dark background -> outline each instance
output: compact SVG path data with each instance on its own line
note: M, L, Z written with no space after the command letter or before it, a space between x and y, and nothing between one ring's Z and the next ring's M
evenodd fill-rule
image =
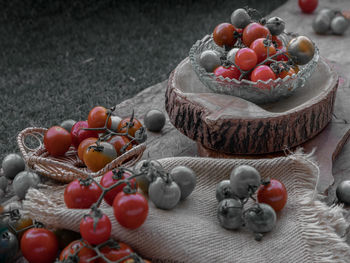
M8 0L0 2L0 112L1 116L0 131L0 162L7 153L18 152L15 139L18 133L27 126L48 127L59 124L64 119L85 120L90 109L98 104L107 107L115 105L148 87L166 79L170 73L182 59L186 57L192 44L206 34L211 33L218 23L229 22L232 11L240 7L250 6L257 9L265 16L287 0L254 1L214 0L143 1L139 0L119 1L103 0L99 1L43 0Z

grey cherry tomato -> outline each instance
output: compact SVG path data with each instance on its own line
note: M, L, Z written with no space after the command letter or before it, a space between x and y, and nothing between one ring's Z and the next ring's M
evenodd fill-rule
M13 258L17 253L19 247L18 242L16 236L12 233L7 230L1 233L0 234L0 262L5 263L13 262L12 260Z
M235 58L237 51L238 53L239 48L234 48L230 50L227 55L227 60L233 63L235 63Z
M270 232L274 227L276 223L276 218L277 220L276 214L274 210L270 205L262 203L259 203L248 209L244 214L244 218L246 225L248 229L255 233L263 233Z
M4 191L5 192L7 188L8 184L8 181L6 177L2 176L0 178L0 189Z
M246 198L255 193L261 183L261 178L259 173L254 167L246 165L242 165L237 167L231 172L230 179L231 188L234 194L241 199Z
M229 229L237 229L241 227L242 227L243 223L244 223L242 215L242 209L243 207L240 201L236 199L224 199L219 203L217 212L217 216L221 226L224 228Z
M111 130L117 132L117 128L118 128L120 121L121 123L122 118L118 116L111 116Z
M316 16L313 21L312 26L315 32L319 34L326 34L328 31L330 27L331 21L330 17L326 14L320 14Z
M343 181L337 186L336 191L336 195L339 201L344 203L350 205L350 180L346 180L344 181Z
M218 202L222 201L223 199L227 199L235 197L231 187L230 180L224 180L217 184L216 189L216 198Z
M199 60L200 65L208 72L213 72L217 67L221 65L220 54L217 52L213 50L206 50L201 53Z
M265 26L267 27L272 35L279 35L283 32L285 28L285 24L284 20L278 17L273 17L269 19L268 19Z
M34 187L34 188L40 183L40 179L38 175L35 173L27 171L23 171L16 175L16 176L12 183L13 189L15 193L20 199L24 199L27 192L30 187Z
M153 132L160 132L164 126L166 121L166 119L165 114L161 111L157 109L153 109L149 111L146 114L144 118L144 122L147 129Z
M313 57L314 56L315 48L313 43L308 37L304 36L300 36L293 38L288 44L287 48L287 52L293 61L295 63L299 65L304 65L308 63Z
M2 164L3 172L5 176L6 177L11 180L20 172L24 170L25 168L25 163L23 159L20 155L16 154L13 153L8 155L3 159Z
M331 22L331 26L330 24L331 29L334 34L340 35L344 34L347 29L349 26L349 22L344 16L340 15L335 17L334 17Z
M163 178L159 177L156 180L150 184L148 191L149 198L155 205L158 208L166 210L169 210L173 208L177 205L179 201L181 196L181 192L179 187L175 182L170 180L171 181L166 182Z
M336 12L337 11L333 10L327 8L325 8L321 10L320 11L317 16L322 15L327 15L330 19L331 20L336 16Z
M194 189L196 185L196 176L193 170L185 166L177 166L170 171L170 175L173 180L174 180L179 187L181 192L181 200L183 200L189 196L192 192Z
M244 29L248 24L252 22L250 15L249 15L245 9L239 8L241 9L236 9L231 15L231 22L235 27Z
M71 132L71 130L73 126L76 122L75 120L69 119L68 120L64 120L59 126L63 128L69 132Z
M157 162L152 160L143 160L139 162L138 162L134 168L134 172L138 174L142 172L146 174L136 177L136 179L138 186L143 192L147 194L148 192L149 184L155 180L157 176L157 174L155 170L160 169L162 169L161 165Z

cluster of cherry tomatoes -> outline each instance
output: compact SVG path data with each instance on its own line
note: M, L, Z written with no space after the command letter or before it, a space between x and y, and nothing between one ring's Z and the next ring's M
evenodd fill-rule
M115 169L106 173L101 179L99 183L92 178L82 179L76 179L67 185L64 192L64 201L67 207L71 209L82 209L91 208L91 213L83 217L80 224L81 235L84 239L95 245L102 243L110 238L111 230L111 223L109 218L98 209L103 199L109 205L113 207L114 215L119 224L128 229L135 229L141 226L147 218L148 212L148 204L147 200L142 194L137 192L137 184L135 178L143 174L135 174L133 171L126 168L120 167L119 169ZM86 235L82 233L90 233Z
M276 212L281 211L284 207L287 201L287 191L283 183L275 179L262 181L259 172L253 167L246 165L242 165L235 168L230 175L230 180L224 180L219 183L216 188L216 198L219 203L217 213L218 219L221 226L227 229L238 229L245 225L250 230L255 234L255 239L259 241L263 238L263 233L270 232L275 226L277 217ZM250 198L256 201L250 208L244 210L244 206ZM257 201L253 196L257 191Z
M222 23L216 26L213 32L213 39L217 46L224 48L221 53L215 50L206 50L201 53L200 58L200 65L208 72L212 72L217 76L221 76L225 78L241 80L246 79L255 82L259 80L263 81L274 80L278 78L282 79L288 76L298 73L299 69L298 65L305 65L312 59L315 51L314 45L310 39L304 36L295 37L285 46L279 35L284 31L285 23L281 18L275 17L253 21L248 11L244 9L236 9L231 16L231 23Z
M137 173L142 174L142 176L136 178L138 185L143 192L148 194L149 198L157 208L168 210L172 209L181 201L185 200L193 191L196 185L196 176L193 170L185 166L176 166L169 172L165 171L161 164L159 162L152 160L143 160L136 165L135 169Z
M145 130L140 121L133 116L123 119L115 116L111 116L113 109L107 109L101 106L95 106L89 113L87 121L80 121L76 122L71 120L64 121L60 126L54 126L48 129L44 136L44 144L46 149L51 156L57 157L62 156L73 146L77 152L78 156L92 172L97 172L107 164L133 147L133 145L143 142L146 138Z
M312 26L315 32L319 34L327 34L331 33L336 35L340 35L344 34L349 27L350 23L349 19L345 17L345 15L341 12L337 10L334 10L326 8L324 9L323 9L314 17L313 21Z
M63 229L59 229L52 231L46 228L40 223L35 221L33 222L30 218L21 216L17 208L10 211L2 214L0 220L0 262L6 263L11 262L16 255L20 247L23 257L30 263L75 262L87 263L88 262L96 263L117 262L149 262L148 260L144 260L137 255L130 246L124 243L109 239L95 247L84 238L82 239L78 233ZM86 235L85 229L80 231ZM59 256L56 260L57 255L60 250Z

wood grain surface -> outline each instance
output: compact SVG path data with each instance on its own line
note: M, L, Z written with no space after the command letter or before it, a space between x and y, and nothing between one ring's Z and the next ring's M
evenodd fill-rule
M170 76L166 92L165 106L171 122L180 132L209 149L228 154L263 154L277 152L287 148L292 148L305 142L317 135L331 120L334 101L338 83L338 76L322 58L320 60L314 73L304 86L300 88L291 96L278 102L265 105L258 105L236 97L208 92L207 88L201 83L192 68L189 59L184 59Z

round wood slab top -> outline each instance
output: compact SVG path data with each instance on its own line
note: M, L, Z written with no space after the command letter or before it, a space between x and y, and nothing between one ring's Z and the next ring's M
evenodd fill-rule
M172 124L182 133L207 148L226 154L263 154L281 151L287 147L291 148L301 144L318 134L331 120L336 91L338 84L338 76L321 57L315 71L309 80L290 97L277 102L263 105L258 105L237 97L213 93L201 83L191 66L190 60L186 57L176 68L169 77L165 98L165 106Z

